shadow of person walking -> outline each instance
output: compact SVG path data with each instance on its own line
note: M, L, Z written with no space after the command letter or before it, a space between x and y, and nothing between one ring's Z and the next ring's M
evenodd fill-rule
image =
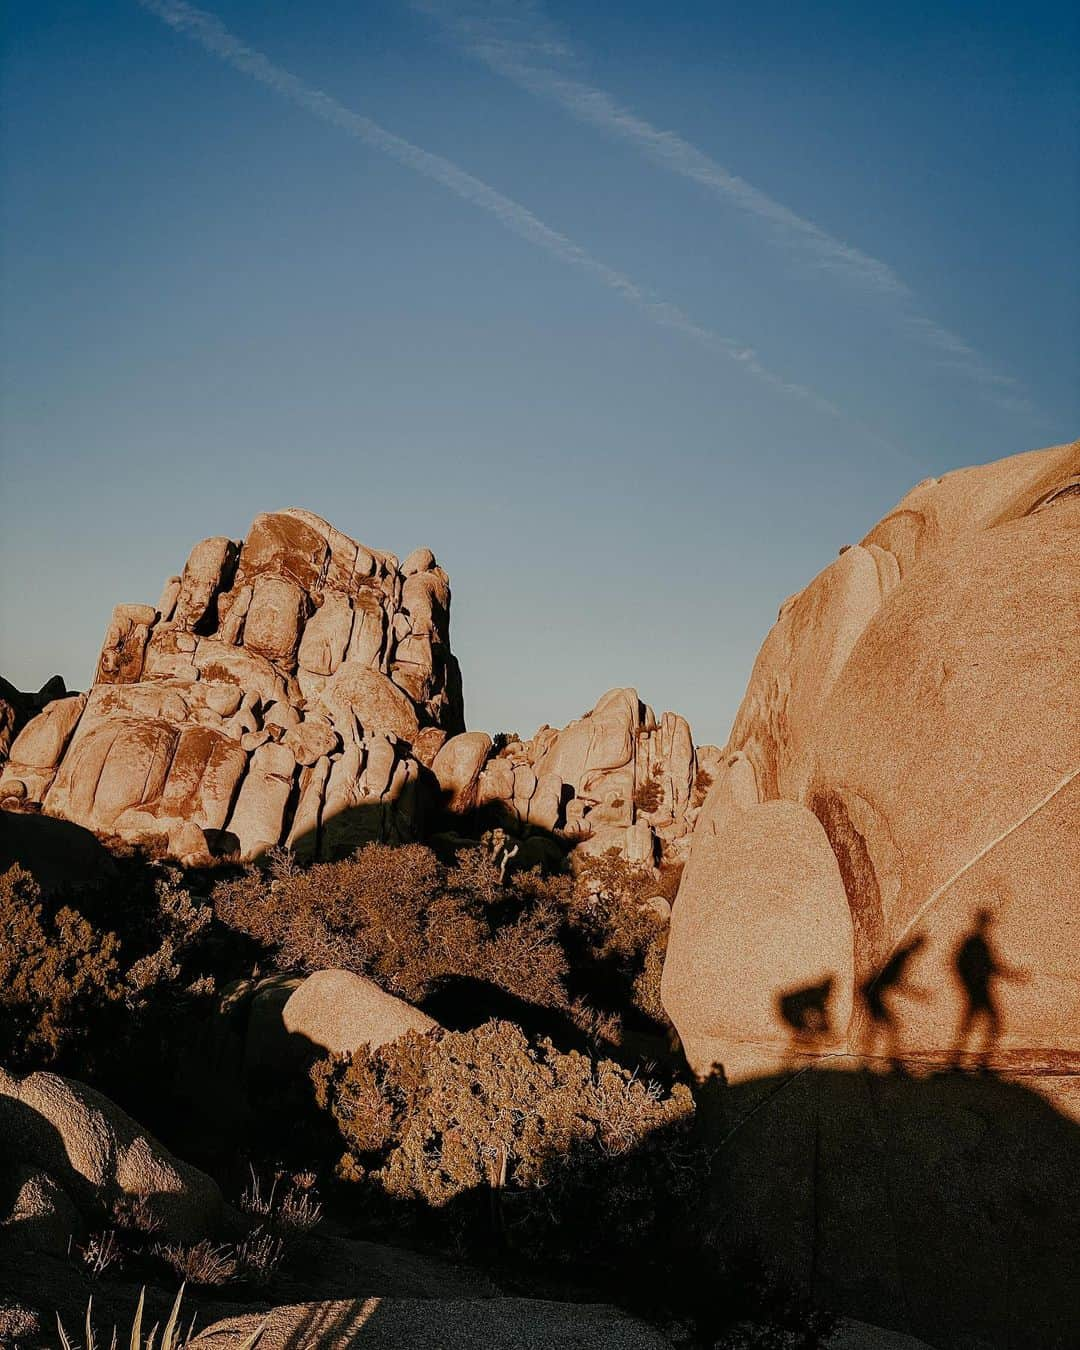
M898 949L881 968L860 986L860 994L864 1003L867 1017L863 1048L866 1059L876 1059L882 1049L892 1069L897 1072L901 1070L900 1023L892 1001L897 997L922 1000L929 996L927 991L910 984L907 978L907 968L911 960L926 944L926 936L918 935Z
M966 1059L985 1071L1002 1032L1002 1020L994 986L999 980L1023 982L1027 977L1025 973L1004 963L995 951L988 937L993 920L992 910L981 908L976 913L972 930L956 948L952 967L962 988L964 1003L952 1056L953 1067L964 1068ZM973 1046L980 1027L982 1031L982 1048L977 1054Z

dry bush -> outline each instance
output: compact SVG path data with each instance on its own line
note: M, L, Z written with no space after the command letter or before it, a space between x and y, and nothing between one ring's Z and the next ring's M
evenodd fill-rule
M18 1345L21 1341L36 1338L39 1332L39 1319L37 1313L31 1309L20 1304L7 1301L0 1301L0 1345Z
M112 1218L118 1229L130 1234L152 1235L160 1230L163 1224L161 1217L153 1212L153 1205L150 1197L142 1194L121 1193L113 1202L111 1208Z
M489 981L515 997L545 1007L564 1007L568 1001L562 981L567 965L558 937L562 914L549 891L553 884L531 877L502 884L496 864L479 849L463 851L453 866L445 866L426 846L370 844L346 861L316 864L304 871L275 877L269 885L258 869L217 885L213 894L214 912L223 923L256 939L271 951L280 970L348 969L374 977L384 988L415 1003L421 1001L449 976Z
M644 903L663 891L652 868L626 861L614 848L599 856L583 858L578 867L569 922L582 947L573 963L578 966L590 962L606 966L613 980L621 986L621 1003L664 1025L667 1019L660 1001L659 989L667 938L667 924Z
M286 1193L274 1217L274 1225L280 1231L292 1234L312 1232L321 1222L323 1213L321 1204L313 1190L293 1188Z
M227 927L260 943L279 970L347 969L370 976L389 991L414 1003L429 1001L436 1018L455 1026L473 1025L487 1016L510 1016L532 1030L545 1030L569 1043L617 1051L630 1024L653 1034L667 1022L659 998L659 979L666 942L666 925L642 903L677 887L678 869L635 866L615 853L582 861L576 880L564 875L545 877L535 870L503 878L488 849L463 847L449 865L424 846L370 844L347 860L297 869L289 858L274 863L271 878L255 867L216 885L212 897L216 917ZM543 1017L561 1018L563 1031Z
M662 1210L676 1209L693 1194L695 1168L688 1162L693 1103L689 1090L680 1084L669 1093L611 1062L556 1050L548 1040L532 1044L512 1022L492 1021L469 1032L447 1033L437 1040L409 1035L373 1051L319 1064L313 1070L318 1104L332 1114L347 1148L338 1172L379 1194L436 1208L494 1189L506 1199L503 1217L516 1242L535 1251L548 1242L559 1256L587 1254L624 1243L657 1228Z
M238 1264L235 1253L227 1246L214 1244L208 1238L194 1244L155 1244L152 1253L168 1265L184 1283L209 1288L224 1285L237 1278Z
M699 808L704 802L709 790L714 782L713 777L704 767L699 767L696 773L693 785L691 805Z
M206 980L183 987L185 955L199 944L212 919L210 908L195 904L175 869L161 869L139 879L137 897L145 903L137 917L125 923L134 908L130 891L109 889L123 935L94 921L94 909L106 909L103 898L87 892L79 897L87 912L62 902L46 902L34 877L16 865L0 876L0 1061L20 1070L54 1066L73 1068L80 1076L92 1076L96 1065L110 1056L131 1075L131 1049L150 1014L163 1013L169 1022L174 998L205 989Z
M120 945L114 933L100 933L77 912L65 906L51 915L45 911L39 886L29 873L15 865L0 877L0 1061L19 1070L52 1063L76 1041L87 1036L92 1008L122 998L123 988L118 957Z
M277 1232L291 1235L310 1232L318 1226L322 1219L322 1207L315 1188L316 1177L312 1172L297 1173L288 1178L284 1172L276 1172L269 1186L265 1186L254 1166L250 1166L250 1181L240 1198L240 1208Z
M284 1239L265 1228L255 1228L236 1248L236 1269L238 1277L245 1282L261 1286L268 1283L280 1265L285 1255Z
M117 1233L113 1230L90 1234L85 1246L75 1248L90 1278L95 1278L114 1268L118 1271L123 1266L123 1254Z
M637 811L645 813L651 813L656 811L663 805L665 793L659 768L647 778L636 786L633 795L633 802Z

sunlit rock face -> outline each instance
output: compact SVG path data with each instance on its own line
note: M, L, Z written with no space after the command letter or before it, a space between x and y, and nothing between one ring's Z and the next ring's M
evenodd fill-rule
M777 1285L822 1306L925 1337L930 1344L1030 1350L1074 1344L1080 1309L1074 1254L1080 1239L1080 443L1024 455L920 484L886 518L786 604L761 649L714 784L698 818L671 922L661 995L703 1089L698 1103L718 1161L707 1187L719 1232L739 1250L759 1251Z
M590 711L561 729L543 725L529 741L512 738L496 748L485 734L469 733L450 739L437 755L432 766L451 809L486 812L515 832L532 831L555 835L582 854L612 851L641 866L681 860L719 755L715 746L695 747L687 720L668 711L658 718L631 687L607 691Z
M1056 1073L1080 1061L1080 598L1080 442L948 474L915 487L890 514L785 604L757 659L717 777L702 811L673 917L663 986L665 1003L698 1074L719 1063L735 1078L840 1051L940 1062L969 1049L1001 1067L1031 1066Z
M198 861L215 849L250 858L283 841L309 855L348 851L369 838L412 838L420 752L430 754L464 726L459 671L449 645L450 582L428 549L400 561L391 554L366 548L307 511L293 509L257 516L243 542L212 538L195 545L181 574L168 580L158 604L123 604L115 608L89 694L52 702L13 739L0 781L0 800L41 805L44 812L136 844L152 842L183 861Z
M303 859L343 857L365 842L419 839L448 816L475 835L492 826L549 841L548 853L515 849L515 865L562 865L564 851L616 852L645 866L681 860L719 755L715 747L695 747L686 719L670 712L657 717L633 689L614 689L563 730L544 726L529 740L501 741L464 729L460 671L449 646L450 582L428 548L404 558L362 546L311 513L294 509L258 516L243 542L217 537L196 543L180 575L167 579L158 604L121 604L114 609L90 692L54 699L18 731L13 712L1 714L0 807L69 819L96 832L197 865L215 854L252 859L281 844Z

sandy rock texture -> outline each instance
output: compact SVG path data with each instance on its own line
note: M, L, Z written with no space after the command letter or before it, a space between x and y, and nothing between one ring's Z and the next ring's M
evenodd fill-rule
M284 1030L288 1035L301 1038L321 1053L350 1054L363 1046L373 1050L412 1031L422 1035L436 1029L439 1024L407 1002L383 991L374 981L353 972L341 970L322 970L309 975L291 995L282 1008L281 1019Z
M520 1298L454 1299L371 1298L363 1300L342 1300L277 1308L271 1312L258 1343L270 1350L309 1344L336 1350L362 1346L366 1350L524 1350L663 1350L671 1344L658 1331L608 1305L563 1303ZM191 1345L210 1350L227 1350L241 1345L263 1322L257 1314L221 1320L198 1335Z
M901 977L887 990L901 1054L940 1063L959 1047L988 1048L990 1062L1005 1067L1036 1061L1061 1068L1080 1055L1080 678L1080 442L948 474L918 485L887 517L786 603L759 654L715 783L701 814L673 917L663 987L666 1006L697 1072L738 1061L738 1072L771 1071L785 1042L801 1054L810 1048L783 1014L783 995L833 979L820 1053L865 1050L876 1031L864 991L910 946ZM960 947L975 934L983 975L963 976ZM732 926L736 911L762 930L754 942ZM996 1028L978 1003L986 993L997 1015ZM748 992L741 1000L724 997L732 981Z
M703 1123L720 1148L709 1194L721 1229L766 1254L778 1281L820 1305L920 1336L935 1345L1065 1350L1080 1320L1080 1009L1080 443L1022 455L921 483L880 523L787 603L762 647L694 835L671 921L661 995L702 1086Z
M370 979L350 971L326 969L304 977L277 976L254 982L252 990L231 989L227 1002L248 1001L243 1053L243 1079L255 1091L278 1092L303 1074L313 1057L354 1052L364 1046L374 1049L412 1031L422 1035L437 1029L439 1024L411 1004L384 991Z
M89 694L54 699L16 734L10 700L0 712L0 745L7 749L0 779L0 803L77 822L101 835L154 846L184 862L197 864L215 851L251 858L282 842L309 856L347 850L370 839L415 837L418 764L411 747L426 732L428 750L463 729L460 675L449 645L450 582L427 549L401 563L391 554L366 548L307 511L290 510L257 516L243 542L214 537L196 544L179 576L168 579L158 603L116 606Z
M609 690L588 713L561 729L544 725L527 741L513 738L496 747L482 732L452 737L439 751L432 764L446 806L456 812L485 811L514 835L531 832L556 836L567 845L587 853L615 849L630 861L652 866L664 858L682 860L710 775L715 747L695 747L687 721L670 711L658 718L632 688Z

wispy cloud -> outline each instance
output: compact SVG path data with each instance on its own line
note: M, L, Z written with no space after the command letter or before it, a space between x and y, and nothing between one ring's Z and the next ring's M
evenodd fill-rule
M579 76L579 55L547 18L537 0L405 0L411 8L437 20L471 56L533 94L557 103L574 117L628 143L653 162L696 183L762 222L778 244L824 271L888 302L911 337L934 349L943 363L958 369L989 392L999 405L1014 411L1031 411L1015 378L998 372L968 343L926 314L910 286L886 263L837 238L726 168L678 134L657 128L607 93Z
M580 269L631 304L655 324L677 332L739 365L744 371L781 393L805 401L830 416L845 417L839 407L806 386L786 379L763 365L754 349L702 326L677 306L662 299L621 272L596 259L567 236L549 227L528 209L442 156L430 153L349 108L321 90L314 88L234 36L216 16L178 0L137 0L141 6L227 63L286 99L445 188L496 218L504 227L568 265Z

